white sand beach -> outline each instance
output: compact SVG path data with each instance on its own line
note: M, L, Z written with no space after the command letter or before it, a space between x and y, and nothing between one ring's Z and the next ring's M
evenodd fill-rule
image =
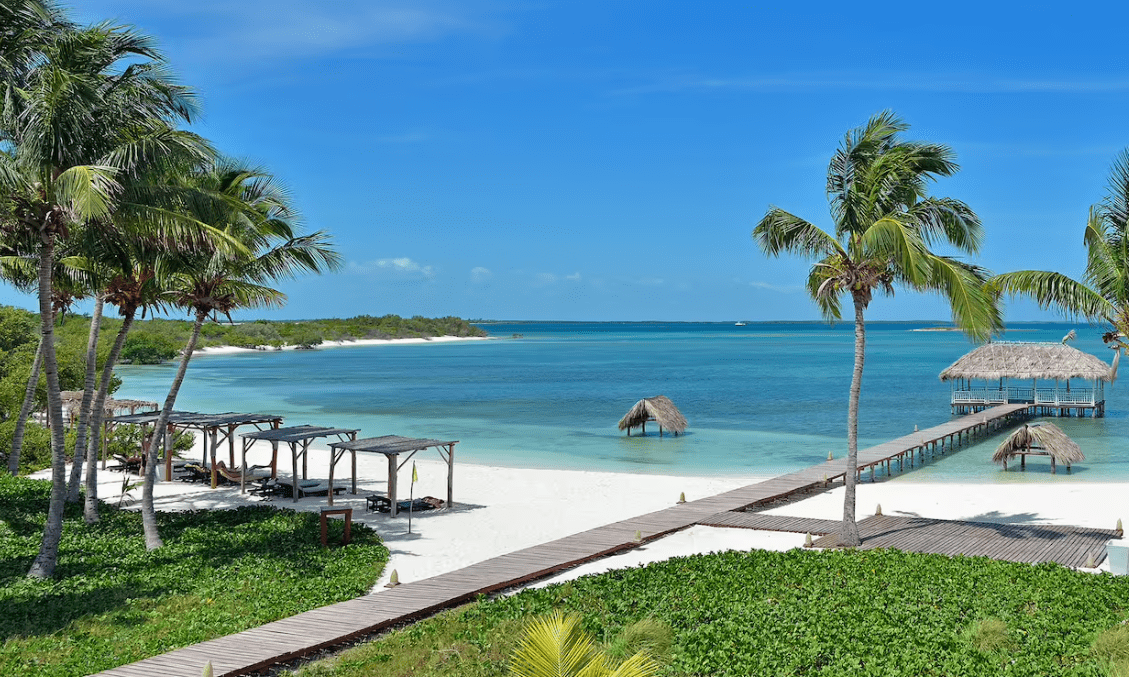
M384 455L358 453L358 493L338 495L335 505L354 508L354 520L377 529L392 553L388 568L373 592L380 592L394 568L403 582L419 580L588 529L668 507L684 492L690 501L766 479L762 477L680 477L637 474L488 467L456 461L454 481L455 509L414 513L409 534L407 514L394 518L385 513L366 512L364 496L386 491L387 464ZM858 519L871 515L880 503L885 514L1006 523L1036 523L1112 528L1120 517L1129 517L1129 485L1120 483L1058 483L1013 485L900 482L896 480L858 485ZM565 571L539 586L609 569L635 566L666 558L724 550L761 548L783 550L803 546L804 535L696 526L624 553ZM238 487L222 486L218 489L174 480L157 485L158 510L179 510L229 507L265 499L240 494ZM767 513L830 519L842 518L842 486ZM431 450L416 455L419 478L413 495L446 498L446 464ZM115 503L122 487L121 472L100 472L100 497ZM308 466L311 478L328 478L328 451L324 446L311 448ZM268 499L276 506L315 511L327 505L325 496L304 498L296 503L287 498ZM260 441L251 451L247 463L269 463L269 445ZM350 486L349 461L347 456L337 466L335 483ZM410 489L411 463L400 469L400 498L407 498ZM290 475L290 453L280 451L279 472L282 477ZM188 458L200 458L203 445L199 442ZM140 488L134 488L131 496L140 497Z
M422 338L378 339L361 339L330 341L326 341L318 345L315 349L347 347L376 346L412 345L426 343L441 343L488 340L495 340L495 337L474 336L470 337L444 336ZM297 350L297 346L286 346L279 348L272 348L264 347L260 349L231 346L216 346L197 349L192 356L204 356L280 350Z

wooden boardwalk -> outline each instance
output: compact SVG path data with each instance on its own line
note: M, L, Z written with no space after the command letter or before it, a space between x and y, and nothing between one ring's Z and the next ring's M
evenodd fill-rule
M703 526L750 529L764 531L772 531L818 535L826 535L835 533L843 523L839 520L832 520L771 515L760 513L739 511L718 513L696 523Z
M222 637L98 673L99 677L199 677L205 661L212 661L216 677L240 675L283 662L449 608L473 599L477 595L512 587L609 554L635 547L635 532L640 531L644 542L696 524L720 519L718 515L779 499L835 480L845 474L845 459L840 458L752 485L597 528L495 558L454 571L375 594L316 609L235 634ZM879 469L892 473L894 462L901 469L927 454L942 453L978 434L994 430L1015 418L1026 414L1031 405L1007 405L970 415L859 452L859 471Z
M916 517L874 516L858 522L862 543L859 549L895 548L903 551L949 555L983 556L1000 560L1029 563L1053 562L1070 567L1097 566L1105 557L1106 542L1118 537L1116 531L1065 526L1010 524L941 520ZM832 533L813 542L813 547L838 547L838 535Z

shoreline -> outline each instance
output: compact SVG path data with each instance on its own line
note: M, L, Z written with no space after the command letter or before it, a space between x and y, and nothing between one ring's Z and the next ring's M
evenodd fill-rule
M328 348L387 345L414 345L428 343L443 343L486 340L493 340L497 337L487 336L470 336L466 337L452 336L437 336L435 337L421 337L390 339L351 339L328 341L324 341L317 346L304 350L318 350ZM227 345L199 348L193 351L193 356L269 352L299 350L298 346L247 348Z
M334 499L335 507L353 507L353 519L377 530L391 554L387 567L369 594L380 594L394 569L404 583L429 578L504 554L672 506L683 492L689 502L772 478L758 475L720 477L661 475L585 470L554 470L489 466L456 461L453 480L455 509L413 513L410 534L406 514L393 519L386 513L367 512L365 496L386 491L387 463L383 454L357 454L357 495L348 494L350 461L346 456L337 464L335 485L348 488ZM1129 482L1090 484L1044 484L998 485L986 492L983 484L886 481L858 484L857 513L860 522L882 505L884 514L1007 524L1052 524L1112 529L1118 520L1129 516L1124 504ZM772 549L786 550L803 546L805 535L740 529L693 526L628 552L584 564L532 585L541 586L611 569L638 566L663 559L728 550ZM174 481L155 486L155 508L165 511L229 508L266 501L275 507L317 512L327 505L326 496L266 499L240 494L238 486L226 485L212 491L208 485ZM412 463L404 463L399 472L400 500L430 496L446 499L447 465L429 450L411 459L418 468L419 482L412 487ZM764 514L839 520L842 516L844 487L840 486L784 506L765 509ZM328 478L329 448L316 444L310 448L307 464L310 478ZM106 503L116 503L123 483L119 472L99 472L99 497ZM259 442L248 453L247 464L270 462L270 445ZM290 477L292 463L284 446L278 457L279 478ZM204 448L199 435L194 449L186 454L188 460L200 460ZM217 458L229 462L228 453L220 449ZM49 479L50 469L31 476ZM1108 561L1099 568L1108 571Z

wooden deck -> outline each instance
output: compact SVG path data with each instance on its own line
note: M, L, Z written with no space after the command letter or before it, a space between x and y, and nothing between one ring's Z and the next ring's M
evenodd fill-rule
M477 595L512 587L609 554L635 547L634 535L639 530L644 542L696 524L720 521L719 513L741 510L833 481L845 475L845 459L840 458L752 485L597 528L488 560L465 568L375 594L316 609L232 635L222 637L98 673L99 677L199 677L205 662L211 659L216 677L243 674L286 661L472 600ZM1007 405L967 416L859 452L859 471L879 469L890 474L896 461L900 470L926 454L942 453L978 434L991 431L1028 412L1030 405ZM810 529L814 525L806 524L804 530L819 533L833 524ZM768 517L748 515L724 519L755 520Z
M837 520L792 517L740 511L719 513L697 522L703 526L751 529L755 530L810 534L815 535L826 535L835 533L843 523Z
M1116 531L1051 525L1006 524L929 519L917 517L874 516L858 522L862 543L860 549L896 548L903 551L949 555L983 556L1000 560L1029 563L1054 562L1073 568L1100 564L1105 557L1106 542L1117 537ZM814 541L813 547L838 547L838 535L833 533Z

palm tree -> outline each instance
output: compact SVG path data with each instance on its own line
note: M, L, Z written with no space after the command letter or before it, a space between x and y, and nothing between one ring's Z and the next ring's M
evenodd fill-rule
M340 258L330 245L328 236L320 231L306 235L297 235L295 229L297 218L286 194L266 172L221 161L212 167L188 178L200 199L187 206L201 222L209 223L243 246L243 252L201 247L168 258L166 266L176 269L167 275L171 285L167 297L173 305L190 310L194 316L194 325L179 366L154 428L154 443L150 444L141 504L142 520L148 549L160 548L162 544L157 528L153 499L158 453L173 408L205 320L220 314L230 317L233 310L282 305L286 296L268 284L306 272L319 272L340 268Z
M50 306L55 248L76 226L108 222L120 186L118 178L146 159L158 147L185 143L188 139L170 131L169 122L190 119L195 109L191 93L173 82L149 39L129 29L104 24L78 30L62 29L52 32L13 96L4 99L0 111L0 137L8 151L0 154L0 198L12 206L13 221L38 239L39 297L43 346L43 369L47 382L49 417L61 422L61 405ZM61 426L52 427L52 494L40 550L28 574L32 577L49 577L54 573L61 530L66 481L63 432Z
M942 294L950 303L955 323L973 339L986 339L1003 327L998 307L984 287L985 270L931 250L933 244L944 244L971 255L978 251L982 235L980 220L968 206L956 199L928 197L926 189L928 181L957 172L952 151L947 146L901 140L898 135L909 126L888 110L872 117L864 126L850 131L833 157L828 168L827 188L835 230L833 236L804 219L772 206L751 234L762 250L772 257L788 252L817 260L808 275L807 290L829 322L841 319L841 298L848 294L853 305L855 326L855 353L848 412L848 456L845 477L846 490L841 541L851 547L861 543L855 518L858 406L865 356L865 313L876 291L892 296L896 286Z
M1103 336L1104 343L1117 350L1128 349L1129 325L1129 148L1117 155L1111 168L1106 194L1099 203L1090 208L1083 238L1087 251L1087 263L1081 282L1058 272L1026 270L1001 274L991 278L990 287L1001 294L1024 295L1033 299L1043 308L1054 307L1068 317L1081 316L1095 322L1104 322L1110 326Z

